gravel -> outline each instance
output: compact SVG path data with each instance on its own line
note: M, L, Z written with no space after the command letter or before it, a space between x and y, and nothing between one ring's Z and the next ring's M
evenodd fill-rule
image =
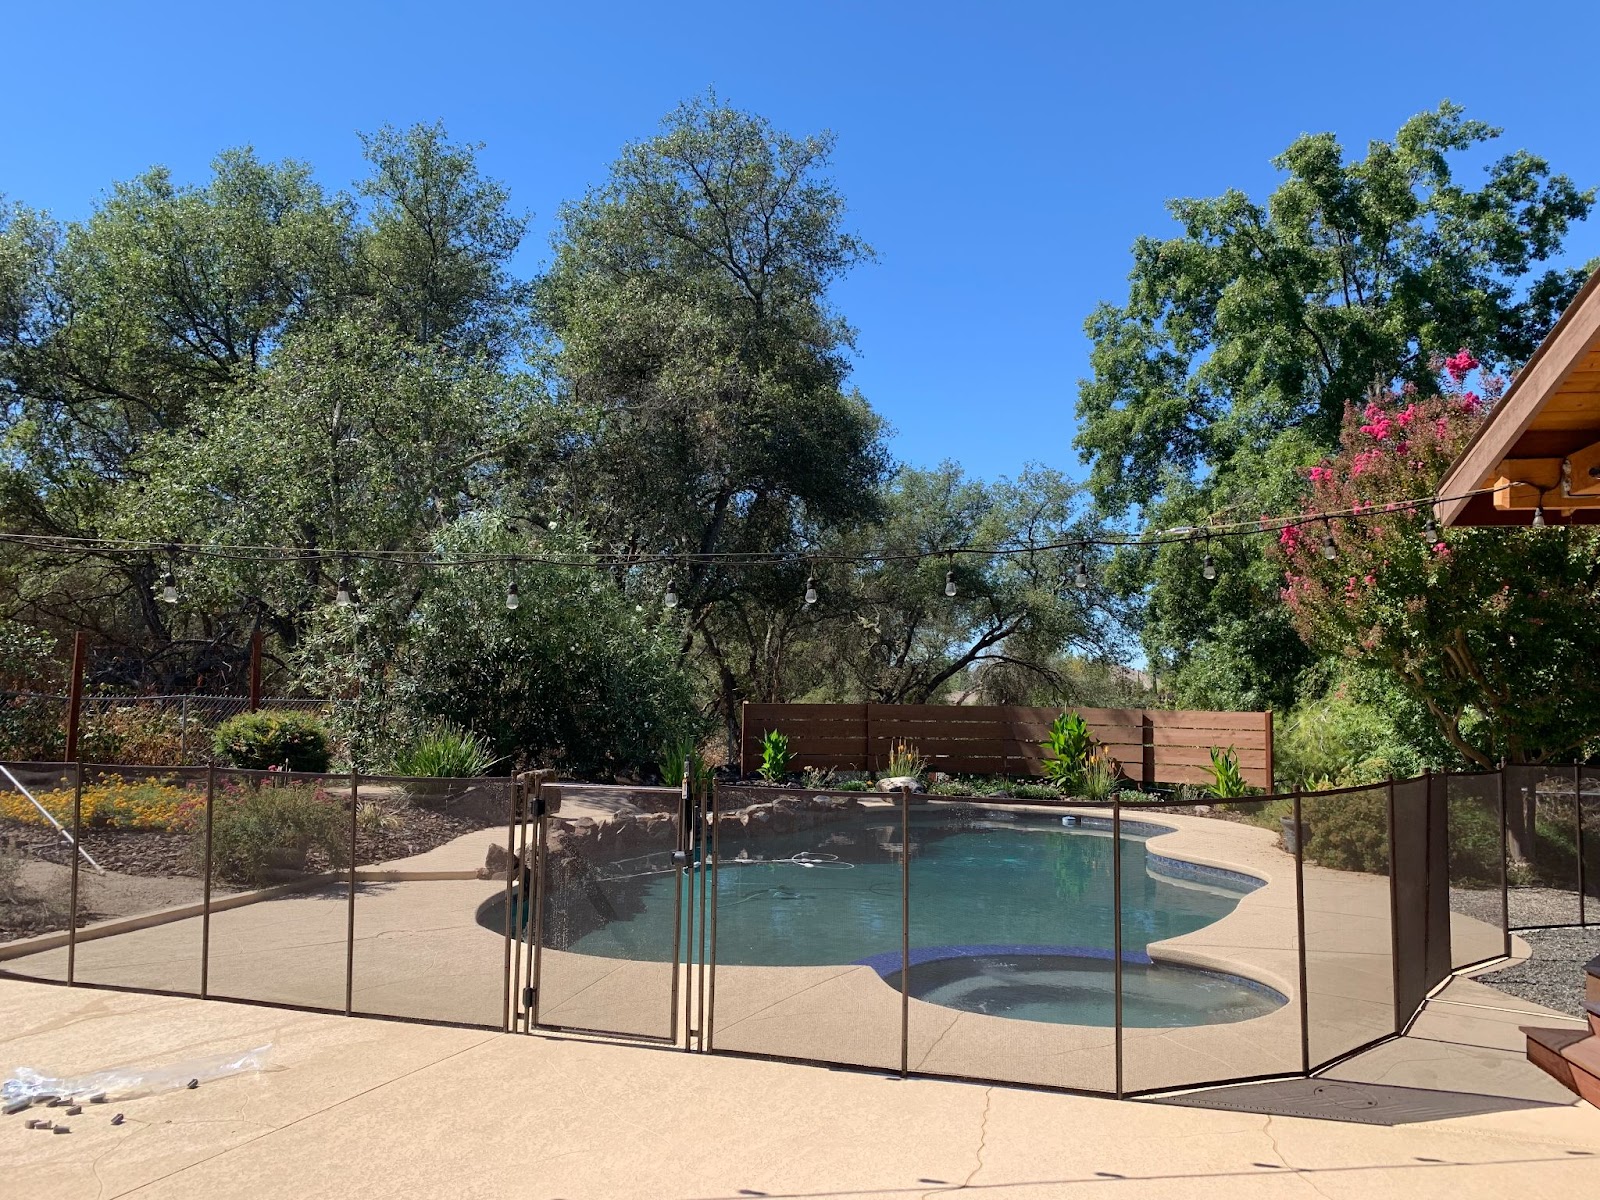
M1600 927L1519 931L1517 935L1526 941L1532 950L1532 957L1523 963L1479 977L1479 981L1521 999L1576 1016L1583 1016L1586 963L1600 955Z

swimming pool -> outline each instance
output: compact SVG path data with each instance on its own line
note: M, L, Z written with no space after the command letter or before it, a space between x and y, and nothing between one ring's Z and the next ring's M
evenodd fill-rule
M911 809L908 895L912 995L951 1007L1013 1018L1090 1025L1111 1024L1114 1010L1113 843L1107 827L1065 826L1059 816L935 804ZM898 812L888 807L855 811L848 818L781 834L724 822L717 849L715 962L721 967L867 964L898 989L901 965L902 829ZM1247 979L1150 961L1147 945L1198 930L1225 917L1259 880L1220 872L1182 879L1183 865L1147 851L1147 836L1161 829L1136 825L1121 838L1124 1023L1153 1026L1210 1023L1258 1016L1284 1003L1282 995ZM673 870L662 852L555 870L545 902L545 946L586 955L652 961L670 960L673 950L674 887L693 874Z

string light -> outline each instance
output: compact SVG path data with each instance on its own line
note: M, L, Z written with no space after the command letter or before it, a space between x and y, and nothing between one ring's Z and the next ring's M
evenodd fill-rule
M1202 561L1202 574L1203 578L1209 581L1216 579L1217 571L1213 556L1209 550L1204 554Z
M818 594L816 586L816 581L814 576L808 574L804 596L804 604L809 607L815 604L818 599Z
M679 597L676 588L675 580L669 576L666 586L663 602L665 607L669 609L673 609L677 607L679 602Z
M1338 551L1331 528L1331 523L1325 522L1327 526L1322 549L1323 557L1330 562L1338 559Z
M509 611L515 611L520 605L519 587L514 579L508 582L505 600L505 608Z
M949 598L954 598L958 595L958 590L953 569L946 572L946 579L944 589L945 596Z
M1546 526L1546 520L1543 512L1542 505L1536 506L1531 524L1535 528L1542 528Z
M335 604L341 607L350 607L354 602L354 593L347 575L342 575L337 582Z
M161 580L161 599L167 604L177 604L179 597L174 575L170 569L163 573Z
M1423 540L1430 545L1438 542L1438 531L1433 517L1430 512L1423 527L1422 532Z
M1073 583L1079 590L1086 590L1090 583L1087 563L1086 560L1080 558L1077 563Z

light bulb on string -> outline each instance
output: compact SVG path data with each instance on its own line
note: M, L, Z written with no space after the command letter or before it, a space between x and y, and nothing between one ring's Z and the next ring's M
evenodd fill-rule
M167 604L177 604L179 597L175 582L175 577L170 569L163 573L161 580L161 599Z
M957 596L958 590L953 570L948 570L946 574L946 579L944 587L944 593L946 597L953 598Z
M1073 581L1075 586L1081 590L1086 590L1090 583L1087 563L1086 560L1080 558L1077 563Z
M1323 542L1322 556L1329 561L1335 561L1338 557L1338 550L1332 532L1330 524L1327 528Z
M1205 580L1216 580L1217 572L1213 556L1208 550L1203 556L1202 565L1202 575Z
M669 577L666 586L665 593L663 599L664 606L669 609L677 608L679 601L679 597L676 588L675 579Z
M1546 520L1541 506L1536 507L1531 523L1533 528L1542 528L1546 526Z
M1426 519L1425 523L1422 530L1422 536L1424 541L1429 544L1435 544L1438 540L1438 529L1431 513Z
M804 602L806 606L812 606L818 601L818 595L815 577L808 574L804 596Z
M342 575L338 581L336 590L335 603L341 607L349 607L353 602L353 593L348 576Z
M508 582L505 598L505 607L507 611L514 611L520 606L520 597L518 583L514 579Z

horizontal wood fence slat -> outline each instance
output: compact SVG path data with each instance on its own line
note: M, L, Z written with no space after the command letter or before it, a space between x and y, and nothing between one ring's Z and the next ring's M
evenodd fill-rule
M896 741L910 743L931 768L957 774L1042 775L1049 756L1040 745L1061 709L1014 706L836 704L748 704L743 705L740 768L747 776L759 767L761 737L774 729L788 737L793 768L813 767L866 771L885 769ZM1209 781L1210 748L1232 749L1247 783L1271 791L1273 776L1271 713L1125 709L1077 709L1104 750L1119 760L1128 779L1141 783L1197 783Z

